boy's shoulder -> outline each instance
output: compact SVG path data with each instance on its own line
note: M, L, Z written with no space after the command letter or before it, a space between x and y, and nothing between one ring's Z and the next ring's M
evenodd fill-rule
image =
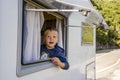
M45 44L43 44L42 43L41 48L45 48Z
M43 45L42 43L41 47L41 51L47 50L47 49L44 43Z
M58 51L62 51L60 52L64 51L64 49L57 45L56 44L55 49Z

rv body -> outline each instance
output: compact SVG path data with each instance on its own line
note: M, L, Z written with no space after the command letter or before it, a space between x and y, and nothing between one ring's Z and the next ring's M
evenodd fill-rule
M96 43L96 28L103 19L101 17L98 13L93 7L90 1L88 0L72 0L74 1L66 0L51 0L47 2L47 0L11 0L13 1L7 0L0 0L0 11L1 9L0 16L0 80L90 80L95 80L95 63ZM59 18L65 17L64 20L65 19L63 23L64 29L64 38L63 43L62 41L65 50L66 56L70 65L70 67L68 70L64 70L58 67L49 61L26 64L22 59L23 55L23 50L24 40L23 38L24 34L23 32L25 31L23 25L24 27L25 22L24 17L24 11L29 12L44 12L46 15L46 21L48 18L49 20L48 15L52 16L55 15L54 18L57 17L61 17ZM87 41L83 41L85 40L83 39L85 35L84 30L84 25L85 27L84 22L89 24L90 28L90 34L92 34L87 36L92 36L92 39ZM38 8L33 11L30 7L28 11L24 4L27 4L25 3L31 4L36 6L40 6L41 10L38 10ZM52 4L52 2L56 3L60 5L64 5L68 6L71 11L66 11L69 9L66 7L63 9L62 7L58 9L55 5ZM93 19L89 19L92 17L88 16L93 13L93 17L92 15ZM88 15L84 15L84 11L85 11L89 14ZM49 7L52 5L54 7ZM64 11L61 10L66 10Z

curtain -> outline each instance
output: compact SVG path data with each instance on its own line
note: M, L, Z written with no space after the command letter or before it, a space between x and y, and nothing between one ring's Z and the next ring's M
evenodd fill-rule
M56 22L56 26L58 31L59 40L58 38L58 45L63 48L63 44L62 33L62 25L61 20L57 18Z
M23 42L23 63L33 62L34 61L38 61L40 58L40 53L41 39L41 31L44 21L44 19L43 12L37 12L29 11L25 11L24 16L24 32L23 37L24 35ZM32 7L27 6L27 8L31 8Z

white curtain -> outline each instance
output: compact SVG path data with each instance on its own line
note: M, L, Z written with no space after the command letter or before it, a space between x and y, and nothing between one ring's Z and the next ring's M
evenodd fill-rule
M56 26L58 31L59 36L58 45L63 48L63 44L62 33L62 25L61 20L57 18L56 22Z
M44 21L44 19L43 12L36 12L28 11L23 14L25 15L24 18L25 16L24 22L25 26L24 24L24 33L23 37L24 35L23 42L23 63L26 63L34 61L38 61L40 58L40 53L41 39L41 29L43 25ZM28 7L26 8L30 8L32 7Z

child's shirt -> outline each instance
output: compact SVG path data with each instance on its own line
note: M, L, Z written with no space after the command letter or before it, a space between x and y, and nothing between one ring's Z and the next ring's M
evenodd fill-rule
M62 69L68 69L69 68L69 64L66 58L64 53L64 49L60 47L57 45L52 49L46 49L48 48L44 45L42 45L41 48L41 59L45 59L49 58L58 57L62 63L63 62L65 65L66 66Z

